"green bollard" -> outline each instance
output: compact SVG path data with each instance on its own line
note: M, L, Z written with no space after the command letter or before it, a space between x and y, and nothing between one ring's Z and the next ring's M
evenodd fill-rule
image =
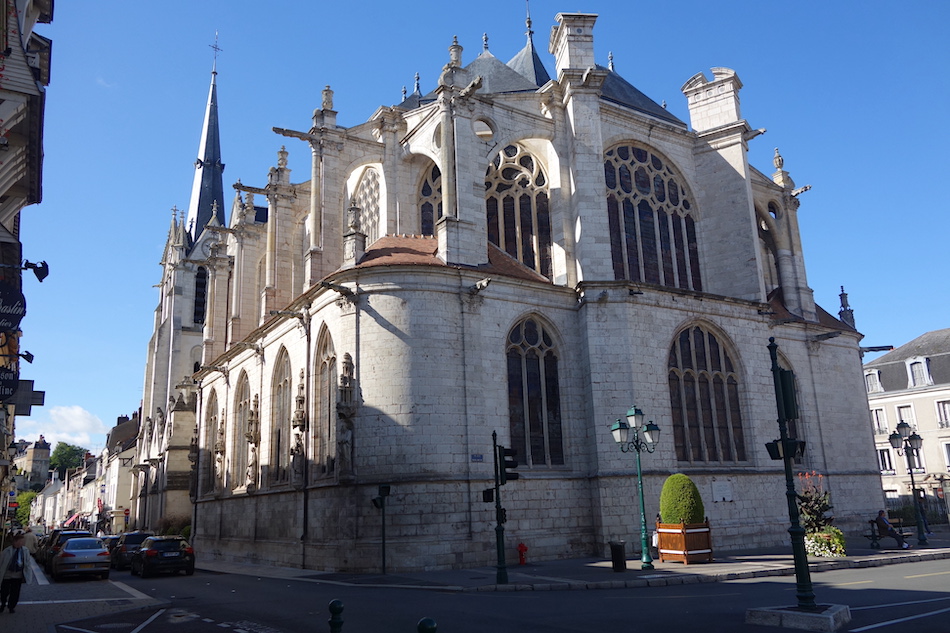
M341 633L344 620L341 615L344 609L343 601L335 599L330 602L328 606L331 616L328 621L330 633Z
M433 619L429 618L423 618L418 622L417 629L417 633L437 633L437 623Z

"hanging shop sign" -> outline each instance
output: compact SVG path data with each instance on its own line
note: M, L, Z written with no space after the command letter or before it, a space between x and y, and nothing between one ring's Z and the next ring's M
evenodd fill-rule
M19 324L26 313L26 302L23 293L18 289L9 284L0 282L0 331L11 331L19 328Z
M13 396L16 392L19 385L19 379L18 372L14 369L4 367L0 367L0 403L4 402Z

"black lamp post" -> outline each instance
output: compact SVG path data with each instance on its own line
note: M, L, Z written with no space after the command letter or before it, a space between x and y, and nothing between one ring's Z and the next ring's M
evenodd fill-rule
M888 439L893 448L897 450L898 454L905 456L908 470L911 480L911 496L916 518L918 546L929 545L924 530L921 509L917 498L914 471L916 464L916 455L922 445L922 437L916 433L906 421L901 421Z
M626 415L626 421L619 419L611 426L611 432L622 452L636 451L637 482L641 522L640 526L641 538L641 569L654 569L649 550L648 532L645 520L646 516L642 478L641 461L641 452L653 453L659 437L660 428L651 421L643 427L644 414L640 409L634 406L629 409ZM641 427L643 439L639 438ZM629 438L632 429L632 439Z

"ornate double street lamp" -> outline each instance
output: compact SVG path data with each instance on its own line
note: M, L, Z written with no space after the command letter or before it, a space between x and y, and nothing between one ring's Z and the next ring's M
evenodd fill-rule
M906 421L901 421L897 426L895 431L888 438L891 445L901 455L905 456L908 470L911 480L911 495L913 506L915 511L918 545L923 546L928 544L923 525L922 511L918 500L914 476L919 451L922 445L922 437L914 431Z
M641 569L654 569L649 549L648 533L647 529L641 466L641 452L653 453L659 437L660 428L650 420L644 427L645 414L638 408L634 406L628 410L625 421L618 419L611 427L611 432L622 452L636 451L637 482L641 523L640 522L641 542Z

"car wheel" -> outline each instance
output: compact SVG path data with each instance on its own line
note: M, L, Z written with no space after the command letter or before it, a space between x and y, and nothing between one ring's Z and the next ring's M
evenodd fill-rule
M110 572L106 572L101 575L101 579L104 580L109 580L110 574Z
M140 575L143 579L149 577L151 574L144 562L140 565Z
M133 561L130 566L130 571L131 575L135 576L139 575L137 567L134 561Z
M193 575L195 572L195 568L193 567L189 567L185 569L185 574L189 576Z

